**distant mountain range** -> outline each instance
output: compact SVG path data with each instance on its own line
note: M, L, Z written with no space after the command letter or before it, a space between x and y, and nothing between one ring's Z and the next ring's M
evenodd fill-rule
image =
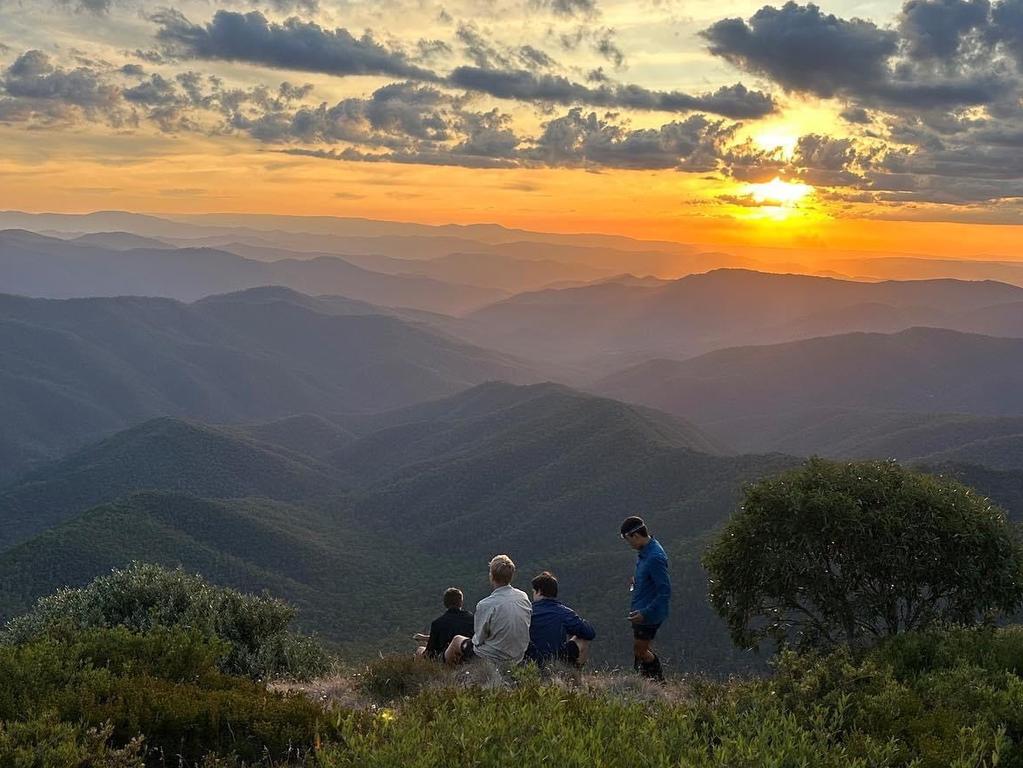
M44 300L0 295L0 422L4 423L0 451L7 478L34 464L151 417L164 415L217 422L264 421L302 413L327 415L338 412L388 409L445 395L488 380L527 381L541 378L527 363L460 342L422 324L385 314L362 314L362 305L339 299L318 300L283 289L262 289L184 304L167 299L135 298Z
M595 391L691 418L741 450L784 450L804 454L818 452L827 455L921 457L962 448L968 443L1018 434L1023 412L1023 339L991 337L932 328L915 328L895 334L846 334L775 345L726 349L681 361L655 360L616 373L595 384ZM948 416L951 412L973 417Z
M479 286L453 284L418 275L391 275L370 271L333 256L260 262L214 248L132 247L111 247L112 240L124 245L133 242L108 235L98 238L67 241L19 230L0 231L0 288L3 292L45 298L134 295L166 297L189 301L214 294L270 285L283 285L307 293L340 295L385 306L406 307L454 314L485 305L508 294Z
M768 343L861 330L890 332L921 324L1010 335L1023 328L1023 288L995 282L967 282L951 280L863 283L799 275L784 275L738 270L717 270L650 287L613 283L521 294L469 314L466 334L481 344L535 357L578 360L625 353L637 358L656 356L683 357L731 346Z

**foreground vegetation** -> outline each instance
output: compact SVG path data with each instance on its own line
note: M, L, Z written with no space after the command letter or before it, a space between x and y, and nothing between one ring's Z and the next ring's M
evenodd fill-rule
M740 643L772 639L782 648L769 675L725 680L679 677L662 686L619 671L543 678L533 667L521 668L511 680L495 681L481 664L455 670L407 656L381 658L365 668L341 671L315 639L292 632L293 608L270 596L245 595L184 573L140 564L46 598L0 631L0 765L18 768L86 768L320 766L324 768L602 766L898 768L1023 768L1023 626L994 627L992 620L1018 609L1023 591L1023 543L1002 512L957 483L929 478L884 462L838 466L811 460L803 468L747 488L744 504L706 556L713 581L712 600Z
M386 658L364 670L310 685L274 689L218 670L222 646L176 629L139 634L120 628L83 632L74 639L49 639L0 648L0 677L10 682L0 693L0 761L4 766L122 768L146 766L319 765L335 768L386 766L723 766L946 767L1023 766L1023 629L969 630L902 635L859 659L842 650L826 656L783 655L770 678L726 681L676 680L662 688L626 675L607 674L544 681L526 671L508 688L479 688L429 662ZM325 686L337 695L311 695Z

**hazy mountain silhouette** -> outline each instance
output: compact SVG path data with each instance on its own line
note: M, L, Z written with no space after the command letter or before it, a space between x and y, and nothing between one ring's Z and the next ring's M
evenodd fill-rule
M118 250L127 250L139 248L158 249L165 249L173 246L159 239L145 237L126 232L98 232L84 234L70 239L69 242L79 245L93 246Z
M163 296L187 301L210 295L265 285L285 285L296 290L319 294L332 293L381 305L415 308L456 314L489 303L507 294L478 286L456 285L417 275L388 275L363 269L334 256L306 260L288 259L269 263L259 262L214 248L113 248L56 239L18 230L0 231L0 284L5 292L45 298L133 295Z
M315 310L316 300L276 288L211 298L193 304L150 298L44 300L0 295L0 418L5 426L0 451L8 460L8 474L154 416L167 415L216 422L264 421L302 413L326 415L341 411L386 409L446 395L487 380L527 381L538 377L529 367L516 360L457 341L417 323L379 314L333 314ZM338 310L347 307L346 301L325 299L326 306Z
M762 344L863 329L899 330L925 320L970 312L1023 300L1023 288L994 282L930 281L865 283L799 275L785 275L736 270L716 270L652 287L606 283L570 289L525 293L470 314L470 330L478 342L510 351L563 359L578 359L622 352L678 357L740 344Z
M962 413L985 416L1023 416L1023 401L1019 396L1023 382L1023 339L995 338L940 329L918 328L894 334L848 334L773 345L725 349L682 361L656 360L630 368L599 381L595 391L656 407L692 419L736 446L747 448L869 455L885 449L879 435L909 428L936 428L934 423L899 424L899 416L877 411L900 411L921 414ZM933 444L923 444L915 456L934 452Z

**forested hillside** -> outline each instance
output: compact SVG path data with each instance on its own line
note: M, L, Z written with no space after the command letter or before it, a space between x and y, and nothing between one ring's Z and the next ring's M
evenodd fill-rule
M335 301L319 302L295 293L257 291L184 304L166 299L134 298L39 300L0 295L0 418L6 426L0 438L0 455L5 461L0 477L7 477L101 437L156 416L171 416L211 422L261 422L306 413L328 416L339 412L387 409L446 395L491 379L522 381L539 378L526 363L454 340L421 324L381 313L344 313Z
M308 627L351 649L400 649L439 612L440 594L453 583L463 586L472 603L486 593L486 563L497 551L507 551L522 565L521 584L535 571L550 568L562 578L565 599L601 626L595 657L611 662L626 654L630 637L623 616L634 556L616 535L622 516L641 509L673 555L677 582L674 612L680 619L664 645L673 663L726 669L749 662L729 648L705 601L705 577L697 561L704 537L729 515L743 483L792 464L792 458L715 455L722 448L693 427L666 415L550 385L522 387L488 384L440 401L383 414L353 418L345 429L356 438L333 452L303 455L285 423L253 430L214 428L162 419L119 434L6 489L2 497L20 521L11 536L39 535L0 554L0 592L7 614L60 583L77 584L138 558L199 570L224 583L269 587L301 605Z

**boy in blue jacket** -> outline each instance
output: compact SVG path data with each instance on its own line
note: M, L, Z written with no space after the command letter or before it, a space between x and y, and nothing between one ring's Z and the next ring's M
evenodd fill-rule
M632 595L629 620L632 624L634 639L634 667L642 676L663 682L664 678L661 663L651 646L659 628L668 615L671 589L667 555L661 545L649 533L647 526L640 517L630 516L622 523L620 531L622 538L639 554L631 587Z
M554 659L580 668L585 661L588 643L597 636L593 627L581 618L570 608L558 600L558 580L549 572L545 571L534 578L531 583L533 590L533 609L530 628L530 643L525 657L535 662L542 668L547 667Z

